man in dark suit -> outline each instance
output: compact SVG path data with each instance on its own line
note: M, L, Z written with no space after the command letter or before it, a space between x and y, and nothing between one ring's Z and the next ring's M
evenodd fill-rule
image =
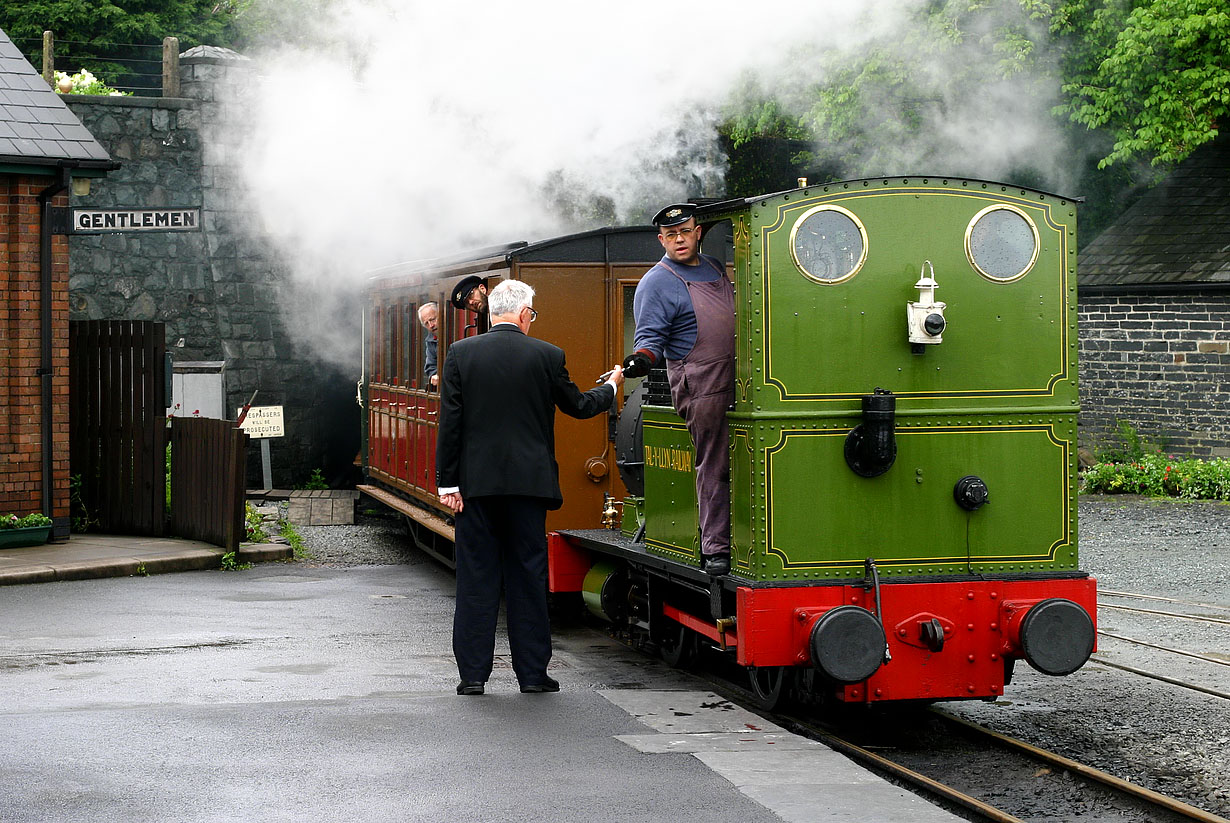
M563 504L554 449L554 414L557 407L574 418L590 418L610 408L622 379L622 369L617 365L604 385L582 393L568 376L562 349L527 335L536 313L532 307L534 290L522 281L504 280L486 296L491 325L489 333L453 342L443 365L437 450L437 486L441 502L455 512L457 596L452 641L461 679L457 694L482 694L492 668L502 580L513 665L522 693L556 692L560 685L546 674L551 648L547 598L546 512Z

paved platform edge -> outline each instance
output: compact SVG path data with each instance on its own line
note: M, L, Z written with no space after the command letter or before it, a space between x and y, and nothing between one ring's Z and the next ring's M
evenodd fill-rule
M62 562L39 563L20 568L0 571L0 586L160 574L185 571L220 569L228 552L221 548L196 548L160 554L132 557L118 556L75 561L67 551ZM240 564L288 560L293 558L293 549L286 544L243 544L235 553L234 562Z

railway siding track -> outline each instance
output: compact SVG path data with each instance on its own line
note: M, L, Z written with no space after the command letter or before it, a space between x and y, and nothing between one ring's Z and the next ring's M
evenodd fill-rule
M1113 642L1099 645L1099 651L1092 656L1091 662L1224 699L1230 699L1230 608L1201 602L1115 590L1101 590L1098 603L1100 616L1099 637Z

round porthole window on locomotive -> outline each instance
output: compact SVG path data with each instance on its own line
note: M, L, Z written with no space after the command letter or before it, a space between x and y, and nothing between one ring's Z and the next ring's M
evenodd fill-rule
M842 282L854 276L865 262L867 251L866 229L851 212L838 206L822 205L806 211L796 222L791 232L791 251L796 263L805 276L819 283L830 284Z
M1022 277L1030 270L1037 258L1039 250L1038 230L1032 220L1021 209L1005 204L999 204L983 209L970 222L965 239L966 251L969 261L981 275L995 282L1012 282Z

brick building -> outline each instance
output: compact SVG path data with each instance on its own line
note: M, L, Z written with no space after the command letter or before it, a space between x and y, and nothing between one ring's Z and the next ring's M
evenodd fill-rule
M1230 134L1199 148L1163 182L1155 187L1079 254L1080 435L1083 447L1093 450L1114 443L1119 420L1129 424L1147 441L1171 454L1200 457L1230 457Z
M69 483L68 348L69 344L68 245L66 236L53 234L50 220L51 208L68 206L68 191L118 166L4 34L0 30L0 353L0 516L41 512L54 518L53 539L66 538L69 531Z

